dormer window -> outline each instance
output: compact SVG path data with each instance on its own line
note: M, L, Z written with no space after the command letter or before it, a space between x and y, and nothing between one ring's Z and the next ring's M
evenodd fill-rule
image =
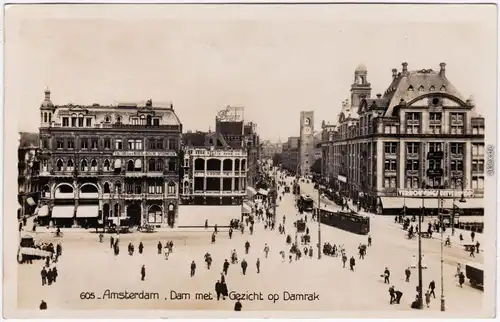
M121 117L119 116L117 116L116 121L116 123L121 123Z
M435 91L435 87L434 86L430 86L429 91L432 91L430 92Z
M421 85L418 89L418 91L424 91L424 87Z
M414 91L414 90L413 86L410 85L408 89L408 91Z
M443 85L442 87L441 85L440 91L444 91L442 92L446 91L446 87Z
M110 118L111 117L107 116L105 118L105 123L110 123Z

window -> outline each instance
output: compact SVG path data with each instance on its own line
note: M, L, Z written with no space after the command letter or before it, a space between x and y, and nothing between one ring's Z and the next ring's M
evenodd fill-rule
M419 160L407 160L406 163L406 170L409 171L415 171L419 170Z
M451 154L459 155L462 155L463 153L463 144L461 143L452 143L450 144Z
M56 166L56 171L62 171L63 166L63 162L60 158L58 161L57 159Z
M464 118L464 114L462 113L450 113L451 122L454 123L463 123Z
M57 147L57 149L63 149L64 147L64 140L62 139L57 139L56 145Z
M431 134L441 134L442 130L442 125L440 124L430 124L429 126L429 130Z
M155 167L156 171L163 171L164 161L163 159L158 159L157 158Z
M115 142L115 149L118 150L122 150L123 148L122 140L120 139L116 139Z
M472 160L472 171L475 172L479 172L483 173L484 171L484 160Z
M117 117L116 118L116 123L120 124L121 122L122 121L120 116L119 116Z
M484 143L473 143L472 146L472 155L475 156L484 156Z
M74 140L72 139L67 139L67 148L70 149L74 149Z
M149 159L148 164L148 171L155 171L156 164L156 160L154 159Z
M110 118L111 117L107 116L105 118L105 123L110 123Z
M474 176L473 175L471 185L472 183L472 189L476 189L483 190L484 188L484 177L480 176Z
M175 184L174 182L169 182L167 186L167 194L171 195L176 193L176 189Z
M406 188L412 189L410 188L416 189L420 188L419 184L419 180L418 177L414 176L408 176L406 180Z
M80 148L83 149L88 149L88 139L86 138L81 138L80 141Z
M130 138L127 142L128 151L129 150L134 150L135 148L135 141L131 139Z
M384 128L384 133L387 134L397 134L397 129L396 125L385 125Z
M67 170L69 171L73 171L74 169L74 164L72 160L70 158L67 163Z
M90 118L86 118L86 127L91 127L92 125L92 119Z
M153 125L155 126L159 126L160 124L160 120L158 118L154 118L156 119L153 119Z
M385 160L385 168L384 166L385 171L396 171L396 160Z
M44 113L44 123L48 122L47 121L47 113Z
M419 152L419 143L413 142L409 142L411 143L407 143L407 154L418 154Z
M386 154L396 154L397 148L397 143L395 142L385 142L384 145L384 150Z
M156 139L151 139L153 138L149 139L148 140L148 149L151 150L155 150L156 148Z
M84 120L83 116L79 116L78 121L78 127L83 127L84 125Z
M163 148L163 141L162 139L158 139L157 141L156 139L156 149L158 150L162 150Z
M76 127L77 125L77 119L76 117L72 117L71 120L71 125L72 127Z
M69 125L69 117L63 117L62 119L62 123L63 127L68 127Z
M450 113L450 118L451 122L450 127L450 134L463 134L464 132L464 114L462 113Z
M430 160L429 161L429 170L436 170L441 169L441 160L436 160L432 159Z
M452 172L453 171L463 171L463 161L461 160L451 160L450 167Z
M429 91L432 91L430 92L435 91L435 87L434 86L430 86Z
M84 158L81 162L81 171L88 171L88 164L86 160Z
M104 141L104 148L106 149L110 149L111 147L111 139L107 138L105 138Z
M177 139L172 139L170 140L169 141L169 149L172 150L178 150L178 143Z
M429 145L429 152L438 152L442 151L442 143L440 142L430 142Z
M91 171L97 171L97 162L94 158L91 162Z
M93 149L97 149L98 147L98 139L96 138L92 138L91 141L91 148Z
M384 180L384 187L387 188L395 188L397 187L396 182L396 177L385 177Z
M442 113L438 112L430 112L429 115L429 121L434 122L438 122L440 123L442 119Z
M106 159L104 162L103 169L104 167L104 171L109 171L110 169L110 161Z
M408 112L410 113L406 113L406 133L409 134L418 134L420 129L420 113L414 112Z
M169 159L168 162L168 171L176 171L176 160L174 159Z
M110 186L108 182L107 181L104 185L103 189L104 191L104 193L110 193Z
M140 123L139 124L139 119L137 118L131 118L131 124L134 125L139 125Z
M141 150L143 149L142 144L142 140L138 139L136 140L135 141L135 146L136 150Z

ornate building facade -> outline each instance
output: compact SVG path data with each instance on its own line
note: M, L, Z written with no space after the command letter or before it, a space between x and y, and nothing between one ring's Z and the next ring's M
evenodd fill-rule
M484 118L475 112L475 105L473 99L464 99L446 76L446 64L441 62L439 72L428 69L409 71L407 63L403 63L401 72L393 68L391 82L384 94L377 94L375 98L371 98L371 87L367 80L367 68L361 65L355 70L353 83L351 87L351 103L344 102L336 126L324 126L324 140L321 144L324 160L330 160L323 167L323 177L331 178L332 184L344 195L382 213L405 206L411 209L417 209L423 205L427 209L460 207L471 213L483 213L484 175Z
M37 173L39 168L38 153L39 155L39 142L38 133L31 133L21 132L20 134L18 150L18 200L20 207L18 214L18 217L22 217L33 213L40 197L39 192L40 191L39 186Z
M291 172L292 174L296 174L300 172L299 166L300 164L300 137L289 137L287 141L283 144L282 153L282 167L287 170Z
M77 224L82 225L102 224L112 221L116 223L126 220L130 225L174 226L178 207L179 153L182 125L171 104L156 107L150 99L144 104L120 103L114 106L103 106L96 104L85 106L71 104L58 106L52 103L48 89L40 109L40 168L39 177L43 191L42 196L49 209L51 219L64 226Z
M299 161L300 167L299 165L300 174L305 176L310 174L310 169L313 164L315 160L315 152L316 148L315 144L314 123L314 111L302 111L300 114L300 132L299 151L300 149Z

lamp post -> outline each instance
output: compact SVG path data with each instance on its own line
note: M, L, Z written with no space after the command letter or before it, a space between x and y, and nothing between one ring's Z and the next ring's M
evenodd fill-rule
M320 203L321 193L319 187L318 188L318 202L317 213L318 231L318 259L321 259L321 221L320 210L321 208Z
M441 303L441 311L444 312L445 310L445 305L444 288L444 284L443 263L444 265L443 248L444 244L443 243L444 230L443 211L443 201L444 201L441 197L440 190L438 190L438 211L440 211L440 218L441 224L440 222L441 227L440 232L441 230L441 259L440 263L441 279L441 299L440 297ZM441 203L441 208L440 206Z
M425 201L423 193L422 195L422 207L418 220L418 287L418 297L419 297L418 301L419 309L423 309L423 288L422 267L422 252L421 231L421 227L422 217L424 214L425 205L424 203Z

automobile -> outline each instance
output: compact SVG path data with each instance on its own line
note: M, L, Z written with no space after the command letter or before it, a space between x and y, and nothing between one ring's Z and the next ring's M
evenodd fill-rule
M483 265L476 263L470 262L465 265L465 268L466 276L469 280L470 284L474 287L483 287L483 282L484 276Z

